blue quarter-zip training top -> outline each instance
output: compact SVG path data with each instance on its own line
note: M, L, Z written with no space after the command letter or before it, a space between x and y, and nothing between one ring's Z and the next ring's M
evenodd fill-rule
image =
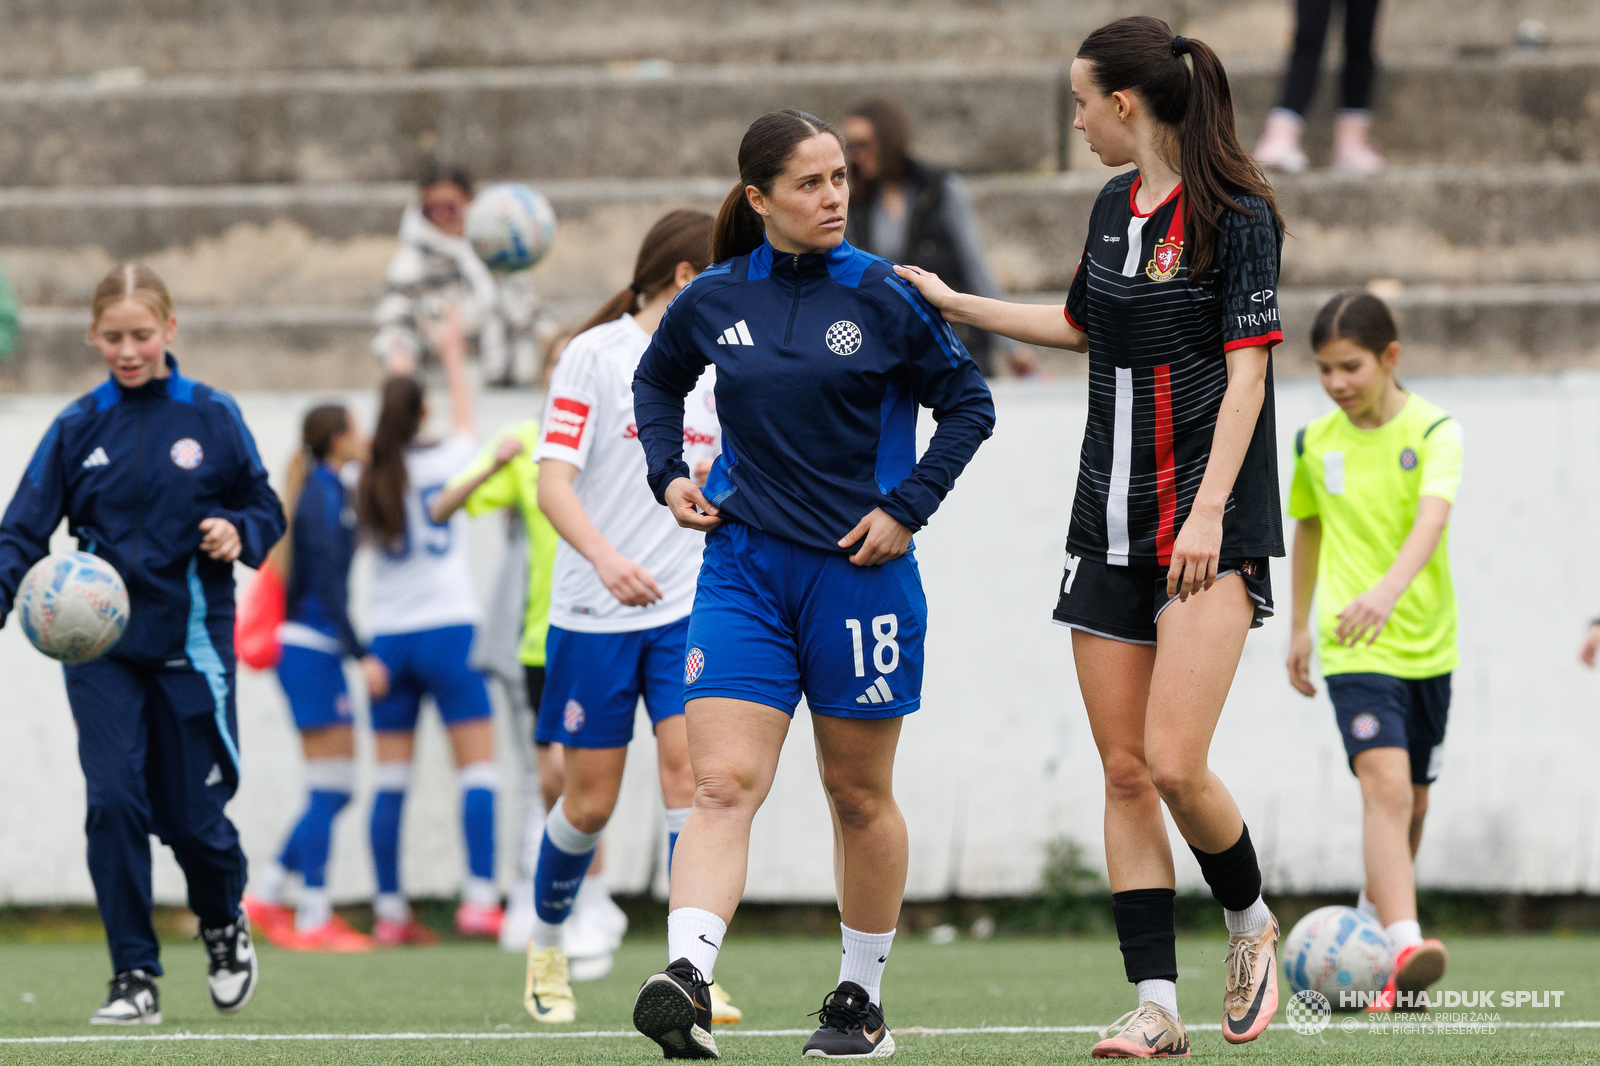
M841 552L838 543L871 509L880 508L914 532L924 526L994 425L993 399L975 363L938 312L893 272L891 263L844 244L824 254L788 255L765 243L751 253L707 268L672 301L637 369L633 387L638 434L648 456L649 481L659 501L672 479L690 476L683 458L683 401L708 363L717 366L715 397L724 445L704 492L725 518L746 523L774 536L825 551ZM938 427L920 462L916 456L917 407L930 407Z
M48 540L64 515L81 549L102 557L117 569L128 588L131 611L127 630L110 655L142 664L212 672L233 667L234 564L215 560L199 551L202 519L219 516L234 524L242 541L241 563L257 568L286 528L283 511L234 400L226 394L181 375L176 360L168 354L169 376L130 390L110 379L66 408L46 432L0 522L0 623L9 612L25 571L49 552Z
M351 622L348 610L348 586L351 567L357 546L357 524L350 494L335 471L322 463L314 463L296 503L292 525L292 550L286 600L286 621L301 623L338 642L344 654L358 659L366 652Z

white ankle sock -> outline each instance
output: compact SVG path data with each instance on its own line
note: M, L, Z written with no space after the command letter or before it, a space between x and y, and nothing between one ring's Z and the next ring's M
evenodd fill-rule
M277 861L270 861L251 870L251 882L254 890L253 894L267 903L282 905L284 889L288 876L287 872Z
M851 981L861 986L872 1002L881 1006L880 991L883 974L894 936L894 930L878 934L861 932L850 928L841 923L843 946L839 982Z
M726 925L716 914L695 908L680 908L670 912L668 917L669 963L685 957L697 967L708 982L712 980L713 970L720 947L726 932Z
M531 938L534 947L541 950L563 946L563 937L564 923L552 923L539 919L536 914Z
M1422 943L1419 921L1415 919L1398 920L1384 928L1393 949L1396 953L1404 949Z
M460 892L462 902L485 907L491 907L500 905L500 896L495 883L492 879L469 876L463 879Z
M1140 1003L1152 1002L1164 1009L1174 1020L1181 1020L1178 1012L1175 981L1162 979L1151 979L1136 982L1136 988Z
M305 931L325 924L332 917L331 900L326 888L318 888L302 887L298 898L295 925L297 931Z
M1363 888L1359 893L1356 908L1359 912L1381 922L1378 910L1369 898Z
M404 923L410 921L411 913L408 902L404 896L398 893L380 893L375 896L373 904L374 913L377 918L393 922Z
M1231 935L1241 935L1255 932L1271 919L1271 912L1260 895L1248 909L1242 911L1224 910L1226 925Z

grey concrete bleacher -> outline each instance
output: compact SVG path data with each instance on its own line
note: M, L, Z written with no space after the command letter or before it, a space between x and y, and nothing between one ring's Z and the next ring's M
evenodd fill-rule
M0 371L0 388L74 388L98 374L82 342L83 310L91 284L118 258L145 257L172 282L183 322L181 346L216 379L235 388L370 382L367 318L413 173L430 156L462 161L483 177L532 179L552 197L562 224L555 251L538 272L541 287L575 317L625 280L639 235L662 210L685 203L713 208L726 190L738 138L750 119L771 106L798 105L835 119L855 98L877 92L905 100L927 157L968 171L1001 283L1021 294L1059 292L1071 274L1093 196L1107 176L1073 129L1064 71L1078 40L1119 5L931 0L809 8L804 23L779 2L511 0L339 0L331 2L20 0L1 52L0 254L27 307L22 352ZM1600 364L1600 106L1600 6L1573 0L1467 0L1394 6L1386 14L1376 136L1395 166L1371 179L1320 172L1276 181L1293 237L1285 251L1286 371L1305 309L1329 291L1383 277L1400 286L1409 343L1442 369ZM1174 0L1147 6L1228 55L1242 138L1250 144L1277 92L1286 6L1249 0ZM1332 92L1322 92L1307 135L1314 161L1325 161ZM1554 49L1516 48L1519 21L1543 19Z

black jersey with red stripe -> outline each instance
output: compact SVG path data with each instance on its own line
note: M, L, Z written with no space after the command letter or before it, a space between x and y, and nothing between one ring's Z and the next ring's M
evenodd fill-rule
M1244 347L1271 347L1282 340L1276 292L1282 236L1268 205L1258 196L1233 196L1249 215L1225 207L1212 266L1204 278L1191 279L1184 242L1182 185L1148 215L1136 211L1137 171L1116 176L1104 187L1093 208L1087 245L1070 287L1065 313L1070 324L1088 334L1090 361L1089 410L1068 544L1072 553L1123 565L1165 565L1203 477L1227 380L1226 352ZM1275 444L1273 381L1269 356L1264 403L1224 515L1222 554L1226 558L1284 555Z

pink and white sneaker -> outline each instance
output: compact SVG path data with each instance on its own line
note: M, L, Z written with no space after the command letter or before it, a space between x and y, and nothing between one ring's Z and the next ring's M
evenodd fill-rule
M375 923L372 936L373 941L380 947L423 946L437 944L440 939L439 935L412 917L403 922L380 918Z
M455 917L455 929L461 936L498 940L504 917L504 909L498 905L490 905L462 902L458 907Z
M1099 1032L1102 1039L1091 1048L1091 1058L1190 1057L1190 1047L1183 1024L1155 1003L1147 1001ZM1119 1030L1114 1037L1109 1035L1114 1028Z
M1228 1043L1239 1044L1254 1040L1266 1029L1278 1006L1278 991L1276 967L1276 949L1279 937L1277 918L1273 917L1255 933L1231 935L1227 963L1227 974L1222 1032Z

